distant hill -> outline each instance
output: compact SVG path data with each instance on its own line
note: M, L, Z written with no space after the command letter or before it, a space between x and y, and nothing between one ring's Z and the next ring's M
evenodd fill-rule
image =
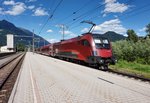
M26 45L32 44L32 38L26 37L19 37L20 36L32 36L33 34L32 32L23 28L16 27L15 25L5 20L1 20L3 21L0 21L0 46L6 45L6 35L8 34L12 34L18 36L17 38L16 36L15 39L15 46L16 44L17 43L22 43ZM42 41L38 43L40 44L37 43L36 41L35 43L36 48L38 45L40 46L44 45L44 39L41 37L35 34L35 38L38 38ZM49 42L45 40L45 44L49 44Z
M112 41L113 42L126 39L126 37L120 34L118 34L112 31L109 31L107 32L103 34L101 34L105 37L109 38L111 42Z

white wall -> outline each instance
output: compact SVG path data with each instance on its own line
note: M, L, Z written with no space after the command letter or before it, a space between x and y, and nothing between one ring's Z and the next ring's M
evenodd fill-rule
M7 34L7 48L14 48L14 36L11 34Z
M9 50L8 51L7 46L3 46L0 48L0 52L13 52L13 50Z

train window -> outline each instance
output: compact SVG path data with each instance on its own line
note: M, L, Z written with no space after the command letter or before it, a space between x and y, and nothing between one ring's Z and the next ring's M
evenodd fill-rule
M90 46L89 42L86 40L82 40L82 45L86 46Z
M102 43L100 39L94 39L95 43L97 43L101 44Z
M97 49L98 48L104 48L109 49L110 47L110 45L108 39L100 38L95 38L94 41Z
M105 44L109 44L108 40L106 39L104 39L103 42Z

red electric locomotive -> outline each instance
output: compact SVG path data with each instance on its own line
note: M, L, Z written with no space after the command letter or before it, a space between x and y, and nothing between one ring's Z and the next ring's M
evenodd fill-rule
M93 64L98 66L102 69L107 70L109 64L115 64L115 58L113 56L112 51L112 47L110 41L106 38L99 34L86 33L81 36L67 40L64 40L60 42L55 43L48 45L41 49L45 54L45 50L48 55L56 57L60 57L70 59L74 59L80 61L85 62L89 64Z

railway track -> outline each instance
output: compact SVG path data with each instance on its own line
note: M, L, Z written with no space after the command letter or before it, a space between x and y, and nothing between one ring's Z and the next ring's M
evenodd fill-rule
M14 55L16 54L11 54L9 55L8 55L0 57L0 60L3 59L10 57L13 55Z
M22 64L25 53L21 53L23 54L20 54L16 57L12 59L8 62L4 64L4 65L0 67L0 103L7 103L12 90L16 80L18 74L20 69L21 65Z
M2 59L6 58L15 54L17 52L11 52L9 53L0 53L0 59Z
M146 78L140 75L133 74L119 71L114 70L110 68L106 71L102 70L100 71L102 71L115 74L123 76L130 78L137 79L135 80L140 80L146 82L150 82L150 78ZM98 68L92 66L86 65L86 66L96 69Z
M137 79L135 80L140 80L146 82L150 82L150 78L146 78L140 75L133 74L119 71L116 71L110 68L106 71L102 70L100 71L102 71L115 74L123 76L130 78ZM96 69L98 68L92 66L86 65L86 66Z
M116 71L110 68L106 71L102 70L100 71L102 71L115 74L128 77L131 78L132 78L143 81L148 82L150 82L150 79L149 78L145 78L139 75L136 75L122 72ZM78 62L70 61L64 59L60 59L60 60L64 60L65 61L70 62L81 65L89 67L93 69L93 68L96 69L98 68L93 65L89 65L85 63ZM58 59L58 58L57 57L57 59Z
M113 70L114 69L110 69L106 72L117 74L118 75L127 76L127 77L136 79L148 82L150 82L150 78L146 78L142 76L134 74L127 73Z
M0 68L4 67L6 65L15 59L19 56L20 56L21 53L20 53L13 55L5 57L6 58L0 59Z

